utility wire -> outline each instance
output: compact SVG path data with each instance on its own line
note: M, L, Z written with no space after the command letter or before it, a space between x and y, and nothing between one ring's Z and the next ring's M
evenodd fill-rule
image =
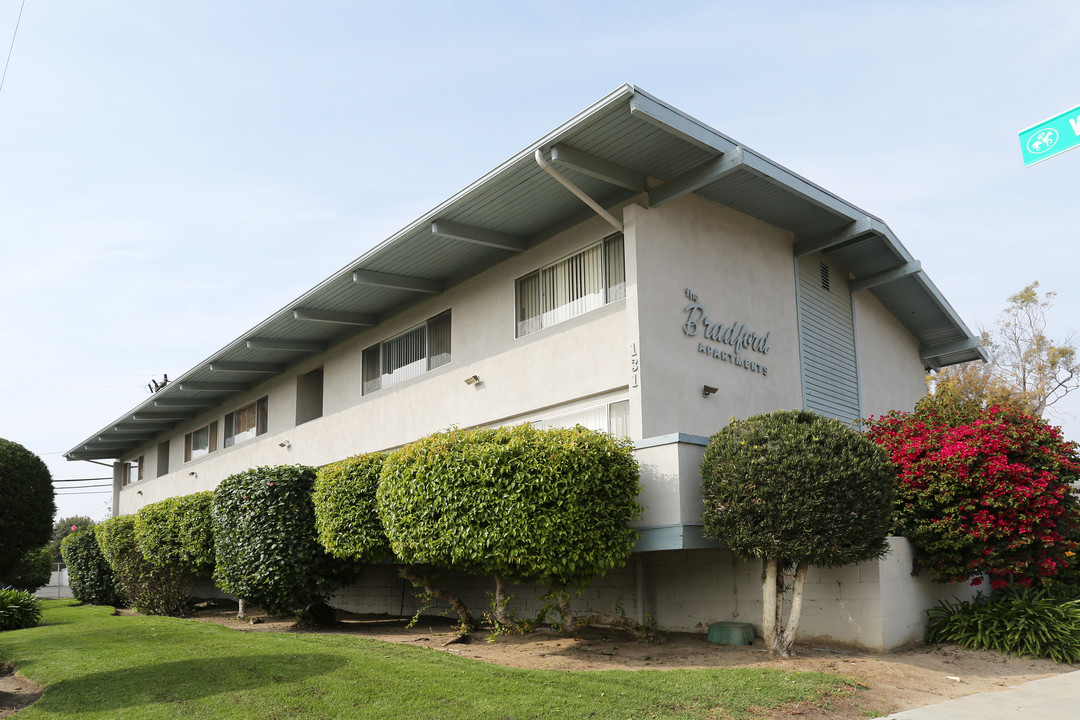
M91 481L112 480L112 477L97 477L93 478L82 478L60 479L53 479L53 483L66 482L78 482Z
M0 76L0 92L2 92L3 85L6 78L6 74L9 66L14 45L26 0L22 0L18 17L7 57L2 76Z
M107 484L89 485L84 486L80 486L77 488L63 488L61 492L56 492L56 494L67 494L73 491L77 491L85 489L92 488L112 487L111 483Z

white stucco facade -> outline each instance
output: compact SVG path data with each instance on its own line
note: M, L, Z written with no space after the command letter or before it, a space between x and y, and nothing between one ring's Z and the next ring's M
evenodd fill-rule
M117 457L114 511L125 515L161 499L216 487L225 477L255 466L285 464L323 465L359 453L391 449L441 429L587 417L603 429L624 431L636 444L642 479L641 541L628 567L601 579L575 601L582 610L609 612L614 602L669 629L704 631L710 622L737 619L760 623L759 569L701 535L700 461L707 438L734 417L804 407L830 415L833 369L843 420L912 407L922 395L925 367L971 351L970 339L943 299L934 311L962 336L956 341L938 330L916 338L922 327L898 313L906 295L880 292L880 282L907 283L920 271L877 219L849 220L847 205L775 165L754 165L754 178L776 173L775 184L793 197L778 211L752 211L742 199L720 202L707 182L720 182L715 158L666 183L647 173L639 189L606 206L621 232L594 212L566 214L550 228L520 239L495 229L464 229L432 213L380 248L354 276L338 275L296 302L298 307L331 300L365 283L396 293L374 317L335 310L292 312L298 320L317 311L343 331L310 344L299 331L266 351L263 336L286 327L289 313L274 317L205 364L110 429L141 440L110 452L105 434L73 450L68 457ZM919 638L922 614L939 593L927 581L910 578L910 547L897 538L886 560L812 575L803 617L805 634L882 650ZM624 292L608 292L596 307L522 335L520 280L602 242L605 267L622 262ZM449 340L439 365L390 386L365 392L365 353L449 311ZM391 569L382 565L335 598L342 607L369 612L409 612ZM500 177L528 169L527 153L470 189L503 193L487 206L510 226L514 207L546 206L518 178L499 187ZM432 280L419 279L422 258L447 244L438 237L464 238L485 247L486 255L452 255L473 265ZM663 118L687 154L701 152L705 130L646 102L653 100L632 88L611 100ZM377 253L390 258L413 232L411 272L393 275ZM843 253L868 237L885 250L865 267ZM457 589L484 607L487 580L456 576ZM752 158L718 134L708 138L742 166ZM595 175L633 186L609 166L574 159ZM227 447L239 411L252 418L249 433ZM542 590L521 588L519 610L529 612ZM657 193L702 175L696 192ZM207 382L200 378L209 372L244 383ZM413 230L431 220L432 240ZM480 207L467 192L453 202Z

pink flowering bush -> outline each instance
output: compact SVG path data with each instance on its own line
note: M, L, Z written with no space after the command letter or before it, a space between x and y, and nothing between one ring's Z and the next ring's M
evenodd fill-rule
M1070 485L1080 474L1076 443L1064 441L1060 429L1012 407L1002 405L985 408L949 405L927 398L911 413L894 412L868 422L868 436L888 451L898 471L893 532L908 537L916 547L916 568L935 572L943 582L970 580L974 586L980 584L986 574L996 590L1013 583L1024 588L1063 575L1076 562L1080 529L1076 492Z

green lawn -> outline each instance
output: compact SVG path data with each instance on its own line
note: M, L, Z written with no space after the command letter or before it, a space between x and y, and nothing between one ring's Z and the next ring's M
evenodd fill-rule
M339 635L313 634L244 633L207 623L162 617L114 616L111 608L73 605L73 601L45 601L45 626L0 633L0 659L14 664L22 674L48 688L36 704L18 714L18 719L67 718L114 720L120 718L198 718L202 720L233 718L296 720L338 718L414 718L520 720L527 718L681 718L752 717L750 708L817 699L844 685L836 676L751 669L579 672L523 670L496 666L442 652Z

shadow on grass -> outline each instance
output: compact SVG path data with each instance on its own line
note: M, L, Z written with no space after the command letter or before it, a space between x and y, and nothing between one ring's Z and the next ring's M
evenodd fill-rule
M343 659L331 654L305 654L301 656L284 653L181 660L93 673L51 684L46 691L42 702L52 712L75 712L112 710L149 704L168 703L179 704L222 693L241 692L273 684L297 681L331 672L343 664Z

